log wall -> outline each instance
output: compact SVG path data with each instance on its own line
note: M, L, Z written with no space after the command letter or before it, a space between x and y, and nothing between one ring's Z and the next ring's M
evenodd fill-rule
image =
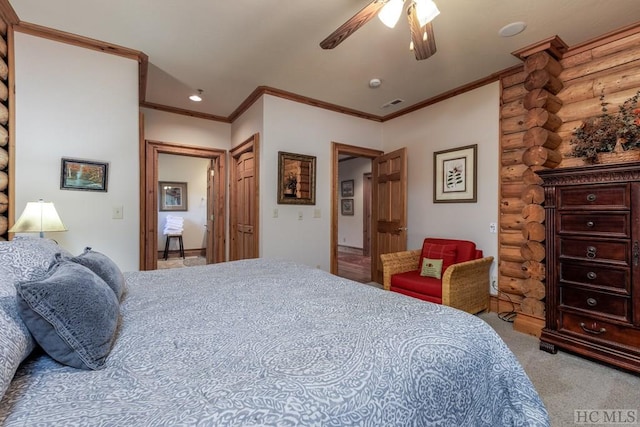
M9 62L7 34L8 26L4 20L0 19L0 240L4 241L8 239L9 220L9 181L10 177L9 170L11 165L10 158L11 154L9 140L9 118L10 114L9 107Z
M572 166L586 164L585 159L570 157L572 132L586 119L601 114L600 94L604 94L609 112L615 112L620 104L640 90L640 24L573 48L569 48L558 38L541 42L539 47L528 47L518 55L524 62L522 70L501 78L501 149L499 247L498 308L505 300L520 315L537 320L540 328L544 325L545 271L545 232L542 181L535 172L542 169Z

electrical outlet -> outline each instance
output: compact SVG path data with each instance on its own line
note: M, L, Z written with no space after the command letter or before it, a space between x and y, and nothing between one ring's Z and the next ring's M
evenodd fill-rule
M303 211L298 211L298 220L303 220Z
M279 212L277 208L274 208L273 210L272 217L274 218L278 218Z
M492 222L492 223L489 224L489 229L490 233L497 233L497 223Z
M123 219L123 206L114 206L112 212L112 218L115 219Z
M493 293L497 293L498 291L498 283L497 276L491 276L490 282L491 290L495 292Z

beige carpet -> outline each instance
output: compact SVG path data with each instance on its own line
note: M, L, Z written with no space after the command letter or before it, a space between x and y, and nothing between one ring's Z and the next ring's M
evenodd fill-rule
M574 410L635 410L640 417L640 377L560 350L555 355L539 350L539 341L536 337L514 331L511 323L499 319L496 313L485 313L478 315L496 330L519 360L541 397L550 415L552 427L574 426ZM640 426L640 418L635 418L634 423L619 423L615 425ZM593 419L603 419L604 415L600 412L593 412Z

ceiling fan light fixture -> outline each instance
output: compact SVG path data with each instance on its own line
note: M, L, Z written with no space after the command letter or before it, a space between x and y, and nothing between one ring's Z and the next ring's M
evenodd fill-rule
M431 0L414 0L417 15L420 26L422 27L431 21L440 14L440 12L436 4Z
M378 14L378 18L380 19L383 24L390 28L394 28L398 21L402 13L403 5L405 0L389 0L383 7Z
M202 97L203 90L202 89L198 89L197 92L197 94L193 94L190 96L189 97L190 100L196 102L201 102L203 98Z

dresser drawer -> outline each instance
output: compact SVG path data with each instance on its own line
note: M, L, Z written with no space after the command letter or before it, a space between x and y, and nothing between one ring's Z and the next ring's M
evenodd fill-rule
M591 263L561 262L559 269L559 279L561 283L570 283L603 288L623 294L628 294L630 290L630 269L626 267L601 266L597 264Z
M630 347L635 347L634 351L640 353L640 329L630 326L625 326L605 321L599 320L586 316L563 312L561 310L560 315L560 320L559 331L565 333L569 333L594 342L601 342L606 345L611 344L618 344Z
M584 213L563 213L559 214L558 232L561 234L605 235L609 237L613 237L626 238L630 236L630 215L626 212L615 213L595 212L588 212Z
M629 185L625 183L623 184L612 184L574 187L574 186L558 188L558 209L619 209L629 209L630 205L630 192Z
M603 293L591 290L587 290L563 285L560 289L560 302L562 309L567 307L590 312L594 314L612 318L616 320L627 322L631 322L630 313L631 313L630 306L631 301L629 297L613 295Z
M578 259L588 261L598 261L611 262L627 266L629 265L629 260L630 246L628 241L622 240L608 240L586 239L564 237L559 239L559 254L561 259L566 258Z

